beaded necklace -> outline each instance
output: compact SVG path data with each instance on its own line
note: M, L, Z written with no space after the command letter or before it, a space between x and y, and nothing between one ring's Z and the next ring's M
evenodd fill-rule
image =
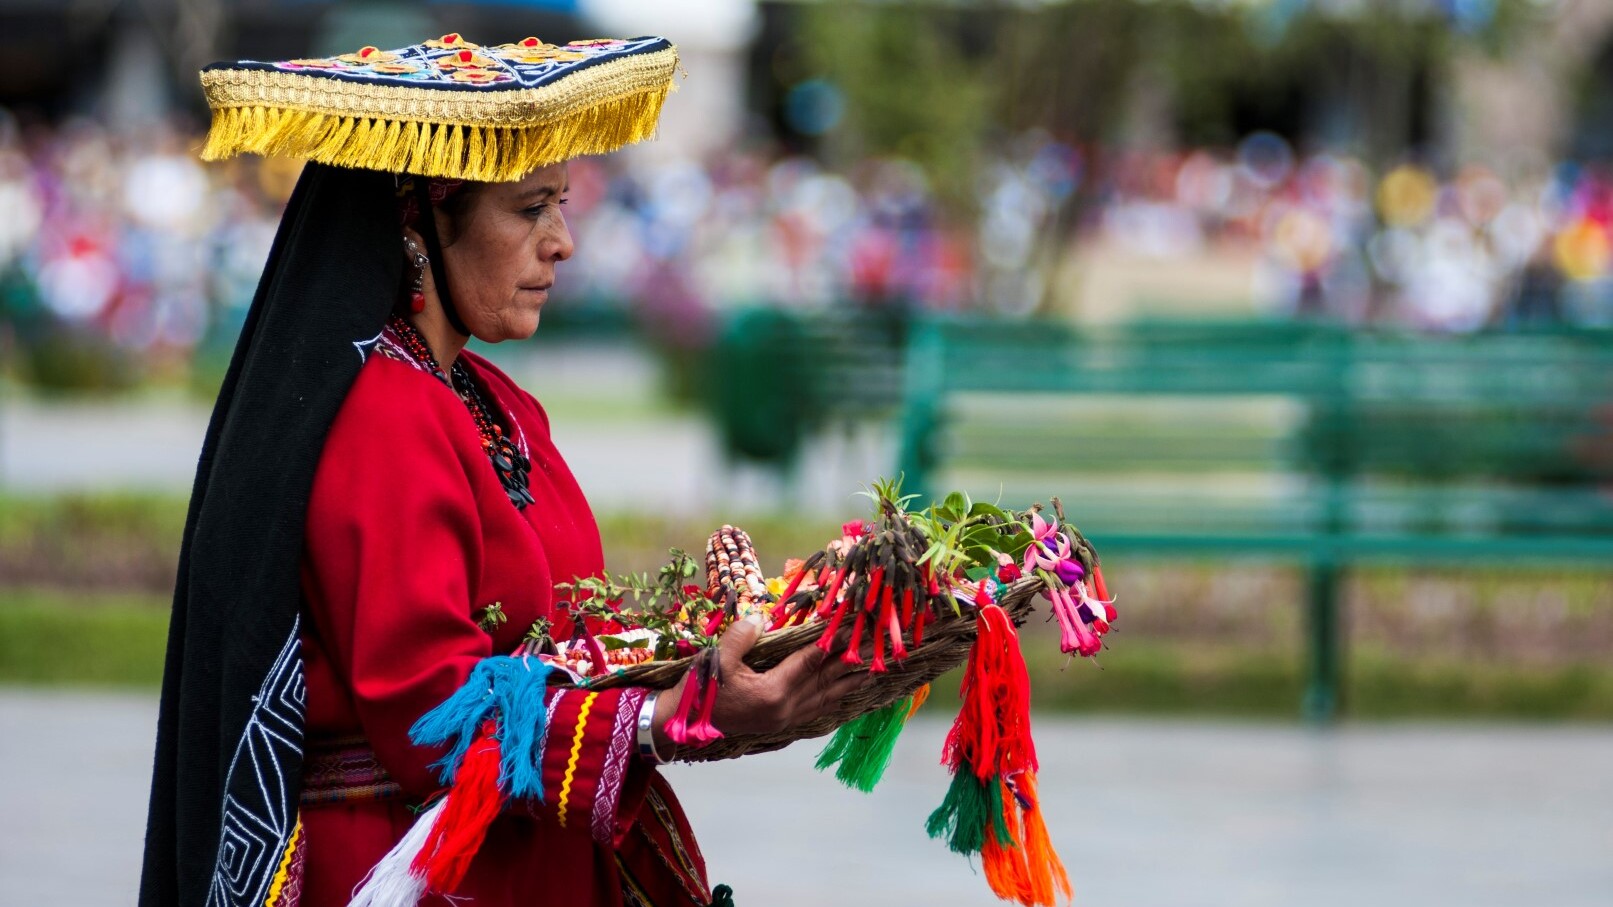
M530 461L493 417L463 361L454 363L450 374L445 374L432 355L429 348L413 325L395 314L388 323L404 349L415 362L435 375L452 389L465 404L477 428L483 447L511 503L519 510L536 502L529 489Z

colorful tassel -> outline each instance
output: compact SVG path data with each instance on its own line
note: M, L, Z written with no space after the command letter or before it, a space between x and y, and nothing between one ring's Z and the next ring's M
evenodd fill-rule
M428 891L447 895L457 889L481 845L492 822L499 814L506 799L499 787L500 766L502 761L496 723L489 720L484 726L482 735L469 749L458 773L458 781L444 801L442 810L422 848L411 864L411 873L425 876Z
M416 857L423 852L426 840L434 833L438 819L446 808L446 797L418 817L403 838L366 875L354 893L347 907L413 907L425 896L427 884L424 874L416 874L412 869Z
M909 696L898 700L883 708L863 715L838 728L816 760L816 768L821 771L837 765L835 776L842 784L868 793L877 786L890 762L896 742L915 708L915 697Z
M1029 679L1012 621L997 605L987 604L979 609L976 625L977 638L969 656L962 686L962 706L944 745L943 761L953 772L953 781L944 800L928 819L926 829L931 837L944 839L951 850L965 854L980 853L987 881L999 897L1026 905L1053 905L1056 891L1072 896L1067 873L1053 848L1037 800L1035 773L1038 766L1029 717ZM977 594L977 601L989 601L989 596Z
M502 742L501 784L509 797L542 799L540 748L546 732L545 692L549 667L541 662L508 656L492 656L479 662L464 685L445 701L420 718L410 729L411 741L420 746L448 746L445 755L432 765L444 786L455 785L457 772L472 743L480 736L484 722L496 717L498 725L497 735Z
M944 838L951 851L964 855L982 852L988 830L1003 844L1012 841L1003 820L1001 785L995 781L982 781L970 767L964 766L954 773L951 785L942 803L926 820L926 832L932 838Z
M1073 898L1073 891L1066 869L1052 846L1041 810L1034 772L1026 772L1018 778L1019 793L1030 805L1023 810L1023 844L1027 866L1039 892L1045 892L1046 898L1042 903L1051 905L1053 901L1052 891L1055 885L1066 901Z

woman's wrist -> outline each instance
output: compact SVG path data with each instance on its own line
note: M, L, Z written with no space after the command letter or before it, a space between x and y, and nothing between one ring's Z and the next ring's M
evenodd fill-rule
M661 764L671 761L676 751L675 744L665 735L664 727L675 707L675 690L649 692L641 706L636 729L637 748L641 757L649 761Z

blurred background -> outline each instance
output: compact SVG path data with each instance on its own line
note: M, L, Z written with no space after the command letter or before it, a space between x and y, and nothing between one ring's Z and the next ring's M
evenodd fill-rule
M0 903L132 903L174 562L200 435L299 165L285 160L197 161L207 120L195 70L216 59L286 59L408 44L452 30L480 42L667 34L686 67L654 143L571 164L570 225L577 242L533 341L484 350L546 403L560 444L599 513L613 570L647 570L725 521L740 521L775 560L812 551L864 507L854 492L883 474L931 496L957 489L1019 507L1057 494L1106 559L1122 618L1100 665L1065 665L1044 627L1027 629L1054 835L1086 904L1605 904L1613 879L1613 499L1613 7L1601 0L532 0L506 3L279 0L3 0L0 25L0 772L41 783L8 786L0 812L27 817L0 830ZM946 783L935 767L946 707L908 733L888 786L864 798L810 772L813 743L738 764L675 769L714 870L747 903L987 904L985 883L919 830ZM730 791L769 787L767 822L745 820ZM820 869L780 881L775 846Z

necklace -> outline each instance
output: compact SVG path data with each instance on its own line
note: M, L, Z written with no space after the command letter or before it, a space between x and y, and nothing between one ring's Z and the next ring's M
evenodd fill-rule
M462 361L454 363L450 374L445 374L415 327L400 317L394 315L388 324L406 351L417 363L430 371L451 388L466 406L477 428L483 447L511 503L519 510L536 502L529 489L530 461L493 417L475 382Z

